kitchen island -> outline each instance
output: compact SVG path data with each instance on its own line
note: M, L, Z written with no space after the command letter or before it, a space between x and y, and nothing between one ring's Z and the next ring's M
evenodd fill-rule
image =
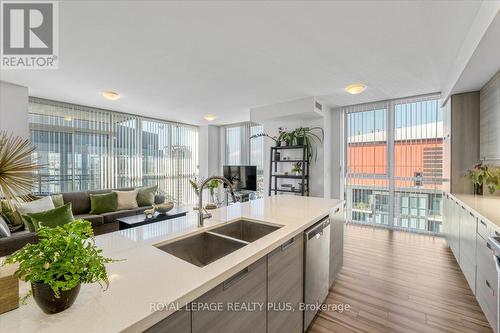
M251 265L256 265L279 247L295 238L301 238L304 230L343 207L343 201L308 197L284 196L274 196L243 203L239 203L212 211L213 217L205 221L205 225L200 228L197 224L197 215L191 211L187 216L103 235L96 237L97 246L101 247L105 256L126 260L107 265L110 282L108 290L102 291L98 285L82 285L80 293L74 305L66 311L50 316L43 313L30 298L28 304L0 316L0 332L122 332L142 332L165 320L178 309L195 301ZM232 222L241 218L280 227L274 231L202 267L197 266L159 249L155 245L167 243L206 231ZM332 228L332 238L342 232ZM21 290L27 291L27 285L23 284ZM159 306L175 304L175 307Z

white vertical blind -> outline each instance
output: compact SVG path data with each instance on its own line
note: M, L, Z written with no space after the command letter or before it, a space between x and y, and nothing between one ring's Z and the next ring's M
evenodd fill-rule
M346 197L348 218L352 221L385 225L395 228L422 232L439 233L441 222L441 195L443 159L443 143L442 112L438 103L439 95L431 95L352 106L343 108L346 118Z
M39 173L34 192L47 193L127 187L158 184L160 192L167 194L175 201L181 203L194 203L195 196L187 181L198 174L198 127L174 123L127 114L35 98L30 98L29 109L29 117L32 142L37 148L35 155L44 166Z

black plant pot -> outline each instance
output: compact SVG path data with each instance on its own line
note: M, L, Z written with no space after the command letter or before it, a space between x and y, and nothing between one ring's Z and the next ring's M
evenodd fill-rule
M482 185L474 184L474 194L477 195L483 195L483 187Z
M31 283L32 290L34 299L43 312L50 314L54 314L63 311L72 306L80 290L80 284L72 289L65 291L60 291L59 296L61 297L57 298L49 285L42 283Z
M296 137L296 142L297 146L301 146L304 145L304 137Z
M281 145L281 141L276 141L276 147L280 147Z

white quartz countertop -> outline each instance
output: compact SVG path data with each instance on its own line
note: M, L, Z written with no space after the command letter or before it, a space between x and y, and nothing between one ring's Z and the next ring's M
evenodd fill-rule
M152 311L152 303L176 304L180 307L194 300L231 276L270 252L290 238L300 233L343 204L340 200L292 196L284 195L264 198L244 203L239 203L212 211L213 217L206 221L203 228L197 228L197 217L195 212L189 212L187 216L103 235L96 237L97 245L103 249L103 254L112 258L127 260L107 265L110 282L109 289L103 292L98 284L83 285L76 301L72 307L58 314L46 315L38 307L32 298L18 309L0 315L0 332L16 333L42 332L139 332L170 315L174 310ZM279 229L204 267L198 267L160 250L152 245L169 241L196 233L242 218L283 226ZM23 283L21 289L28 290L28 285Z
M457 194L453 193L450 195L465 206L466 206L479 218L490 222L500 228L500 197L496 196L492 196L463 194Z

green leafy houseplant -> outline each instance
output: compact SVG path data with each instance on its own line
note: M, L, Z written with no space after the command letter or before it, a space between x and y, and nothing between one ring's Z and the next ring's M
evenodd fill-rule
M317 152L314 146L317 143L322 143L324 138L324 130L320 127L299 127L293 131L293 137L297 145L303 145L307 146L308 150L308 157L309 161L313 156L315 161L317 160Z
M288 132L286 128L280 127L279 126L278 132L278 136L277 141L283 143L284 143L285 146L294 145L295 135L294 131Z
M301 162L297 162L295 163L294 163L291 171L297 174L297 175L301 173L302 171L302 167Z
M41 226L38 232L39 242L35 244L29 244L7 257L3 265L8 264L18 263L19 267L14 274L22 280L31 283L33 294L38 305L47 313L53 313L61 311L71 306L78 292L81 283L93 283L98 282L105 290L109 284L105 264L117 261L106 257L101 254L102 250L96 247L91 223L83 220L75 220L75 221L53 228ZM76 293L68 306L67 301L59 307L50 307L54 304L47 304L47 299L40 299L40 297L51 297L53 302L60 303L67 293L76 289ZM37 296L37 288L41 285L50 288L48 296L46 291Z
M500 167L490 167L492 166L488 167L485 183L488 188L490 194L494 194L497 190L500 190Z
M271 139L275 142L276 146L278 146L282 143L276 139L278 138L274 136L273 137L266 133L258 133L260 134L255 134L251 136L250 135L250 139L252 139L262 137L267 137Z
M471 180L474 185L474 190L475 194L482 194L484 185L487 187L490 194L495 194L496 190L500 190L500 167L490 166L484 164L481 162L476 164L473 168L468 170L468 176Z
M482 162L478 162L472 169L469 169L467 173L469 177L474 185L474 194L482 195L483 184L484 184L486 179L488 175L488 166L483 164Z

